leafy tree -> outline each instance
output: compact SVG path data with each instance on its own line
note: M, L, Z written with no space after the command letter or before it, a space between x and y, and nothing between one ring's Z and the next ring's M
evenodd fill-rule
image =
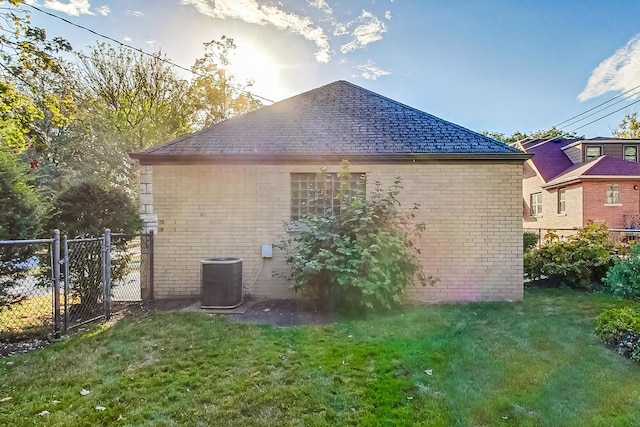
M61 105L69 103L69 98L52 93L43 93L39 90L45 75L58 73L62 70L61 60L55 56L58 52L70 51L71 47L67 41L58 37L49 40L44 29L31 26L28 14L18 7L23 0L10 0L8 6L0 8L0 72L0 145L15 151L21 151L31 146L42 148L47 146L47 139L37 122L48 117L55 122L68 120Z
M633 112L625 114L625 115L617 129L612 132L614 136L619 138L640 139L640 122L637 116L637 112Z
M229 57L232 50L237 47L232 39L222 35L221 40L204 43L205 51L204 56L196 60L192 68L195 75L188 92L188 96L191 101L196 115L194 124L196 128L201 129L212 125L237 115L252 111L262 106L261 102L252 95L248 90L254 83L248 82L243 84L236 82L234 77L229 71L230 61Z
M579 136L574 132L568 133L554 127L546 130L541 130L530 133L525 133L517 131L510 135L506 135L500 132L482 131L481 133L489 137L515 147L518 142L528 138L537 139L568 138L582 139L585 136Z
M115 233L138 233L142 226L136 205L122 188L106 187L100 183L92 182L81 182L64 189L53 201L53 210L49 223L50 228L58 227L62 233L72 237L100 236L107 227ZM97 303L102 293L101 251L99 245L89 245L75 250L70 249L69 274L71 293L80 300L77 313L90 313ZM112 268L111 275L114 282L127 275L130 256L126 249L129 238L119 238L112 241L113 252L119 255L112 258Z
M116 49L100 42L90 50L90 54L80 56L82 67L80 71L82 85L85 90L84 97L94 105L94 113L101 113L105 121L98 124L104 126L110 134L95 132L101 137L117 138L127 150L142 150L191 130L190 115L186 94L188 86L187 81L178 78L171 67L164 61L165 57L160 52L150 56L135 52L123 47Z
M420 251L416 244L424 229L424 224L415 222L416 203L409 213L401 212L398 197L402 188L400 177L395 179L389 190L383 190L379 182L374 183L374 188L366 201L362 190L349 190L349 164L345 160L340 176L341 182L341 198L346 209L341 209L339 214L328 217L311 214L302 219L307 228L294 238L283 241L279 246L287 252L286 262L291 265L291 276L295 282L294 288L315 299L321 307L330 309L339 308L388 309L400 303L406 288L417 281L423 285L432 284L438 279L425 276L419 258ZM352 191L356 195L348 198Z
M0 240L8 240L36 238L40 230L39 205L35 194L28 182L28 178L23 167L19 166L15 156L5 151L0 150L0 220ZM34 255L34 247L27 245L2 245L0 249L0 310L22 300L21 296L10 292L20 278L24 277L26 272L21 266L30 257Z

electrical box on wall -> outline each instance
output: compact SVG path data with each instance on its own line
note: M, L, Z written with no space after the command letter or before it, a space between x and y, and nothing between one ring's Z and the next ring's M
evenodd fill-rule
M263 244L262 247L262 257L265 258L272 258L273 246L272 244Z

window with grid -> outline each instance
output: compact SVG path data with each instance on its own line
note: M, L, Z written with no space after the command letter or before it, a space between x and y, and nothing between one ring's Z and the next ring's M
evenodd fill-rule
M561 214L566 213L566 193L564 188L560 188L558 191L558 213Z
M352 198L358 194L358 190L362 190L361 194L364 195L365 187L365 180L363 174L351 173L349 180L349 192L348 197L342 199L337 196L341 193L341 181L337 174L323 173L291 173L291 221L297 221L301 219L306 215L311 214L326 216L338 215L343 207L349 205Z
M620 204L620 188L619 184L607 184L606 191L606 204Z
M601 156L602 154L602 146L586 146L585 157L585 162L588 162L597 158Z
M530 215L533 216L541 216L542 214L542 194L540 191L539 193L535 193L531 194L530 199Z
M637 157L638 151L638 147L636 146L624 146L624 151L623 149L624 155L624 159L628 161L637 162L638 162L638 155Z

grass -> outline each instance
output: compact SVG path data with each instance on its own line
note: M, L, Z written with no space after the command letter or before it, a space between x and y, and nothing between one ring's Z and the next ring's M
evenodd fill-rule
M52 308L52 296L50 295L25 297L22 301L7 308L0 310L0 339L10 339L45 336L53 329Z
M640 426L640 366L603 347L592 333L596 316L604 309L624 304L610 297L553 290L529 290L524 302L480 303L406 308L395 313L319 326L288 328L230 323L223 318L183 312L154 312L64 340L46 349L0 361L0 425L92 426L97 425L150 426L339 426L343 425L510 426ZM82 389L91 393L81 396Z

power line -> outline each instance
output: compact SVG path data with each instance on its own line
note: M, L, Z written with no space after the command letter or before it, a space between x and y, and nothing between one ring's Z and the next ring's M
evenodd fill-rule
M581 116L598 108L599 107L609 103L614 100L636 89L640 88L640 84L612 98L593 107L581 113L574 116L555 125L553 127L557 128L558 127L563 124Z
M602 119L612 115L632 105L636 104L640 102L640 99L637 100L609 113L594 120L590 122L580 126L572 130L570 133L572 133L580 129L596 122Z
M138 52L144 55L157 59L177 68L188 72L200 77L207 77L206 75L199 73L175 63L157 54L153 54L146 52L141 49L122 42L109 36L105 35L80 24L77 24L62 17L53 14L31 4L23 3L27 6L39 12L62 21L68 24L89 32L97 36L115 43L121 46ZM276 103L274 101L241 88L236 85L230 84L234 88L239 91L271 103Z
M557 128L561 129L569 127L587 119L588 118L608 109L613 106L625 101L633 98L640 94L640 91L626 96L619 100L603 108L597 110L587 115L583 115L588 112L593 110L598 107L594 107L580 114L585 116L577 120L572 121L566 120L567 124ZM635 89L635 88L627 91L607 101L607 103L612 101L617 98ZM640 87L640 85L635 87L637 88ZM603 103L599 105L603 105Z

